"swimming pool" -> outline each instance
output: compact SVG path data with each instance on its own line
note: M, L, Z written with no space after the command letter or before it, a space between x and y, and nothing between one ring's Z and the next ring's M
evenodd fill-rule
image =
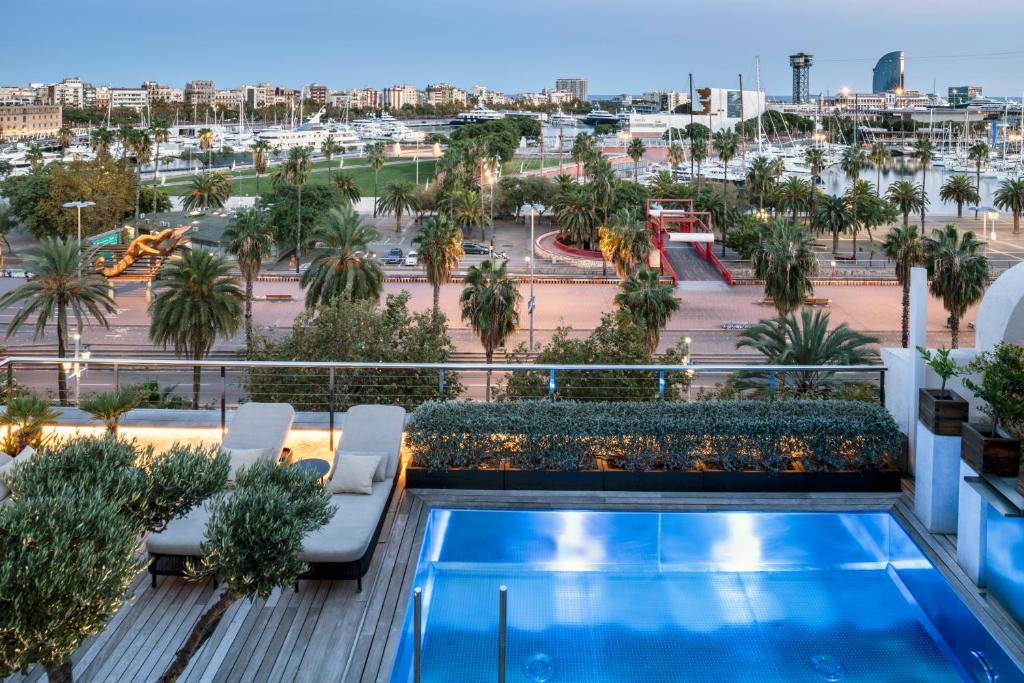
M815 682L826 681L1024 681L1020 668L981 624L889 513L502 511L433 509L429 517L413 586L422 588L422 682L497 681L499 586L507 586L506 680L510 683L573 683L701 681ZM391 677L393 683L413 681L413 601L412 595Z

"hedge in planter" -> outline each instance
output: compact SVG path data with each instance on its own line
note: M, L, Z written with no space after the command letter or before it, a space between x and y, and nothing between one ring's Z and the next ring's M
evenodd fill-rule
M502 464L519 470L595 470L602 459L613 467L630 470L829 471L885 469L895 467L902 441L898 427L883 406L853 401L762 401L748 400L689 403L649 402L579 403L564 401L529 401L489 404L481 403L431 402L418 407L411 420L407 439L414 465L436 471L463 468L492 468Z

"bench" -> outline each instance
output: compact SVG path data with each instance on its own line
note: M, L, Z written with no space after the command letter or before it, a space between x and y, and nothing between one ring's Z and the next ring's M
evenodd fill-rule
M804 305L811 306L828 306L830 303L830 299L826 297L821 297L809 296L804 299Z
M270 302L274 302L278 301L282 302L293 301L294 299L293 294L268 294L265 296L265 300Z

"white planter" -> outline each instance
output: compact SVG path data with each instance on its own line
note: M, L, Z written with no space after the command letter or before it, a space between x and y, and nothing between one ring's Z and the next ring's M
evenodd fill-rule
M959 485L962 478L959 473L960 464L961 438L957 436L937 436L921 423L916 422L915 513L930 532L948 534L957 532Z
M984 585L982 573L986 551L986 535L985 512L986 502L979 493L964 481L964 477L975 477L979 474L961 459L959 475L959 504L957 528L957 562L964 571L979 587Z

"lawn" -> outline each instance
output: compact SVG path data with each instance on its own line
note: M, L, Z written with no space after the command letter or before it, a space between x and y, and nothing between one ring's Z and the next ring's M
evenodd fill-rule
M378 182L381 189L391 182L398 181L416 182L416 164L406 161L388 163L381 169ZM373 196L374 172L363 160L354 160L346 159L344 171L355 179L363 196ZM256 194L256 176L248 175L236 179L233 184L233 195L251 196ZM419 161L419 181L421 185L433 178L436 164L435 160ZM332 182L333 173L324 171L310 174L308 184L322 184ZM173 196L181 196L186 194L190 185L186 183L176 185L166 185L161 188ZM266 194L272 183L270 176L266 175L261 178L260 189ZM337 169L337 159L332 164L333 171Z

